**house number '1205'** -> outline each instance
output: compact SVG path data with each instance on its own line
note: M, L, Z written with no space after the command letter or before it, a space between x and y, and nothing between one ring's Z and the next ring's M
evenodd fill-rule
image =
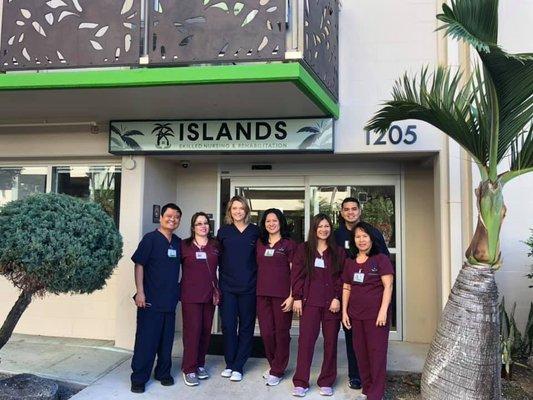
M400 126L396 125L392 125L387 132L375 133L376 137L371 138L371 132L366 130L366 145L385 145L389 143L395 145L402 143L410 145L414 144L417 140L417 135L415 131L417 127L416 125L408 125L404 133Z

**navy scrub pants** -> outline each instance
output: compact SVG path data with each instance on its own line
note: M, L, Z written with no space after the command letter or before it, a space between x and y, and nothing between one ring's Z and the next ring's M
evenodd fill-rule
M157 380L160 380L171 377L171 356L174 337L175 325L175 312L162 312L154 311L149 308L138 308L137 313L137 325L134 350L131 366L132 367L131 382L134 384L144 384L149 380L156 355L157 355L157 362L154 375Z
M221 315L224 346L224 355L226 364L226 368L242 373L244 365L251 354L252 350L253 338L256 314L256 294L237 294L226 291L222 292L222 301L220 309Z

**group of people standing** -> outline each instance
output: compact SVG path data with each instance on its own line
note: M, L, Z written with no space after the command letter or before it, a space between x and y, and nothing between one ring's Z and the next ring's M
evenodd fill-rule
M341 324L345 330L350 387L363 390L358 399L381 400L384 394L386 375L386 361L394 271L382 234L368 223L360 221L361 208L358 199L349 197L342 202L340 227L334 232L331 219L325 214L317 214L312 219L306 243L298 244L291 239L286 217L274 207L265 211L258 226L250 223L250 210L247 200L235 195L228 203L225 222L214 239L210 234L210 221L207 214L199 212L192 216L189 238L182 240L172 233L180 224L181 210L174 204L167 204L161 209L160 227L144 236L132 258L135 266L137 325L131 380L133 392L143 393L157 355L154 377L164 385L175 384L170 372L176 304L181 299L183 318L183 378L186 385L197 386L200 380L210 378L205 363L215 307L219 306L222 326L225 366L221 376L235 382L243 380L244 365L251 354L256 315L269 366L263 377L268 386L277 386L284 376L290 356L290 330L294 314L299 317L299 335L296 368L293 378L293 396L303 397L309 389L310 370L316 342L321 328L324 340L323 363L317 382L321 395L332 396L337 373L337 339ZM184 275L179 283L180 265Z

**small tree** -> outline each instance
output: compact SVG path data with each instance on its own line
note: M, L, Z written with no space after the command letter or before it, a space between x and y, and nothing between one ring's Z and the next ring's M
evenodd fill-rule
M79 294L91 293L103 287L122 255L122 239L113 221L102 209L99 205L65 195L53 194L37 194L22 200L13 201L0 208L0 273L13 283L21 292L17 300L0 329L0 349L7 343L18 321L34 296L43 296L47 293L58 294L64 293Z
M421 390L423 399L501 399L500 374L501 367L497 289L493 273L501 267L500 232L506 212L503 196L503 187L516 177L533 171L533 53L521 54L509 54L498 46L498 0L451 0L449 5L443 4L441 13L436 17L444 23L441 27L447 36L464 41L476 49L478 61L466 83L461 85L463 75L446 68L439 68L431 75L425 67L418 77L410 78L406 75L394 87L391 100L386 102L367 125L368 130L385 131L395 120L418 119L433 125L461 145L470 155L480 172L481 182L476 190L478 217L476 229L466 254L466 262L460 271L443 312L422 373ZM507 161L509 170L499 170Z

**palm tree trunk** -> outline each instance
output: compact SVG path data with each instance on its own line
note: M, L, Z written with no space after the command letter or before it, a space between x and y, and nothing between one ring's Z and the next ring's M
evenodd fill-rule
M4 322L0 330L0 350L5 345L10 338L14 329L20 318L23 313L31 302L32 298L33 292L27 291L22 291L17 300L13 306Z
M465 263L458 276L442 314L438 328L430 348L423 371L421 385L422 398L426 400L447 400L451 399L472 400L497 400L501 398L500 383L501 362L499 332L498 292L493 270L488 266L475 266Z

